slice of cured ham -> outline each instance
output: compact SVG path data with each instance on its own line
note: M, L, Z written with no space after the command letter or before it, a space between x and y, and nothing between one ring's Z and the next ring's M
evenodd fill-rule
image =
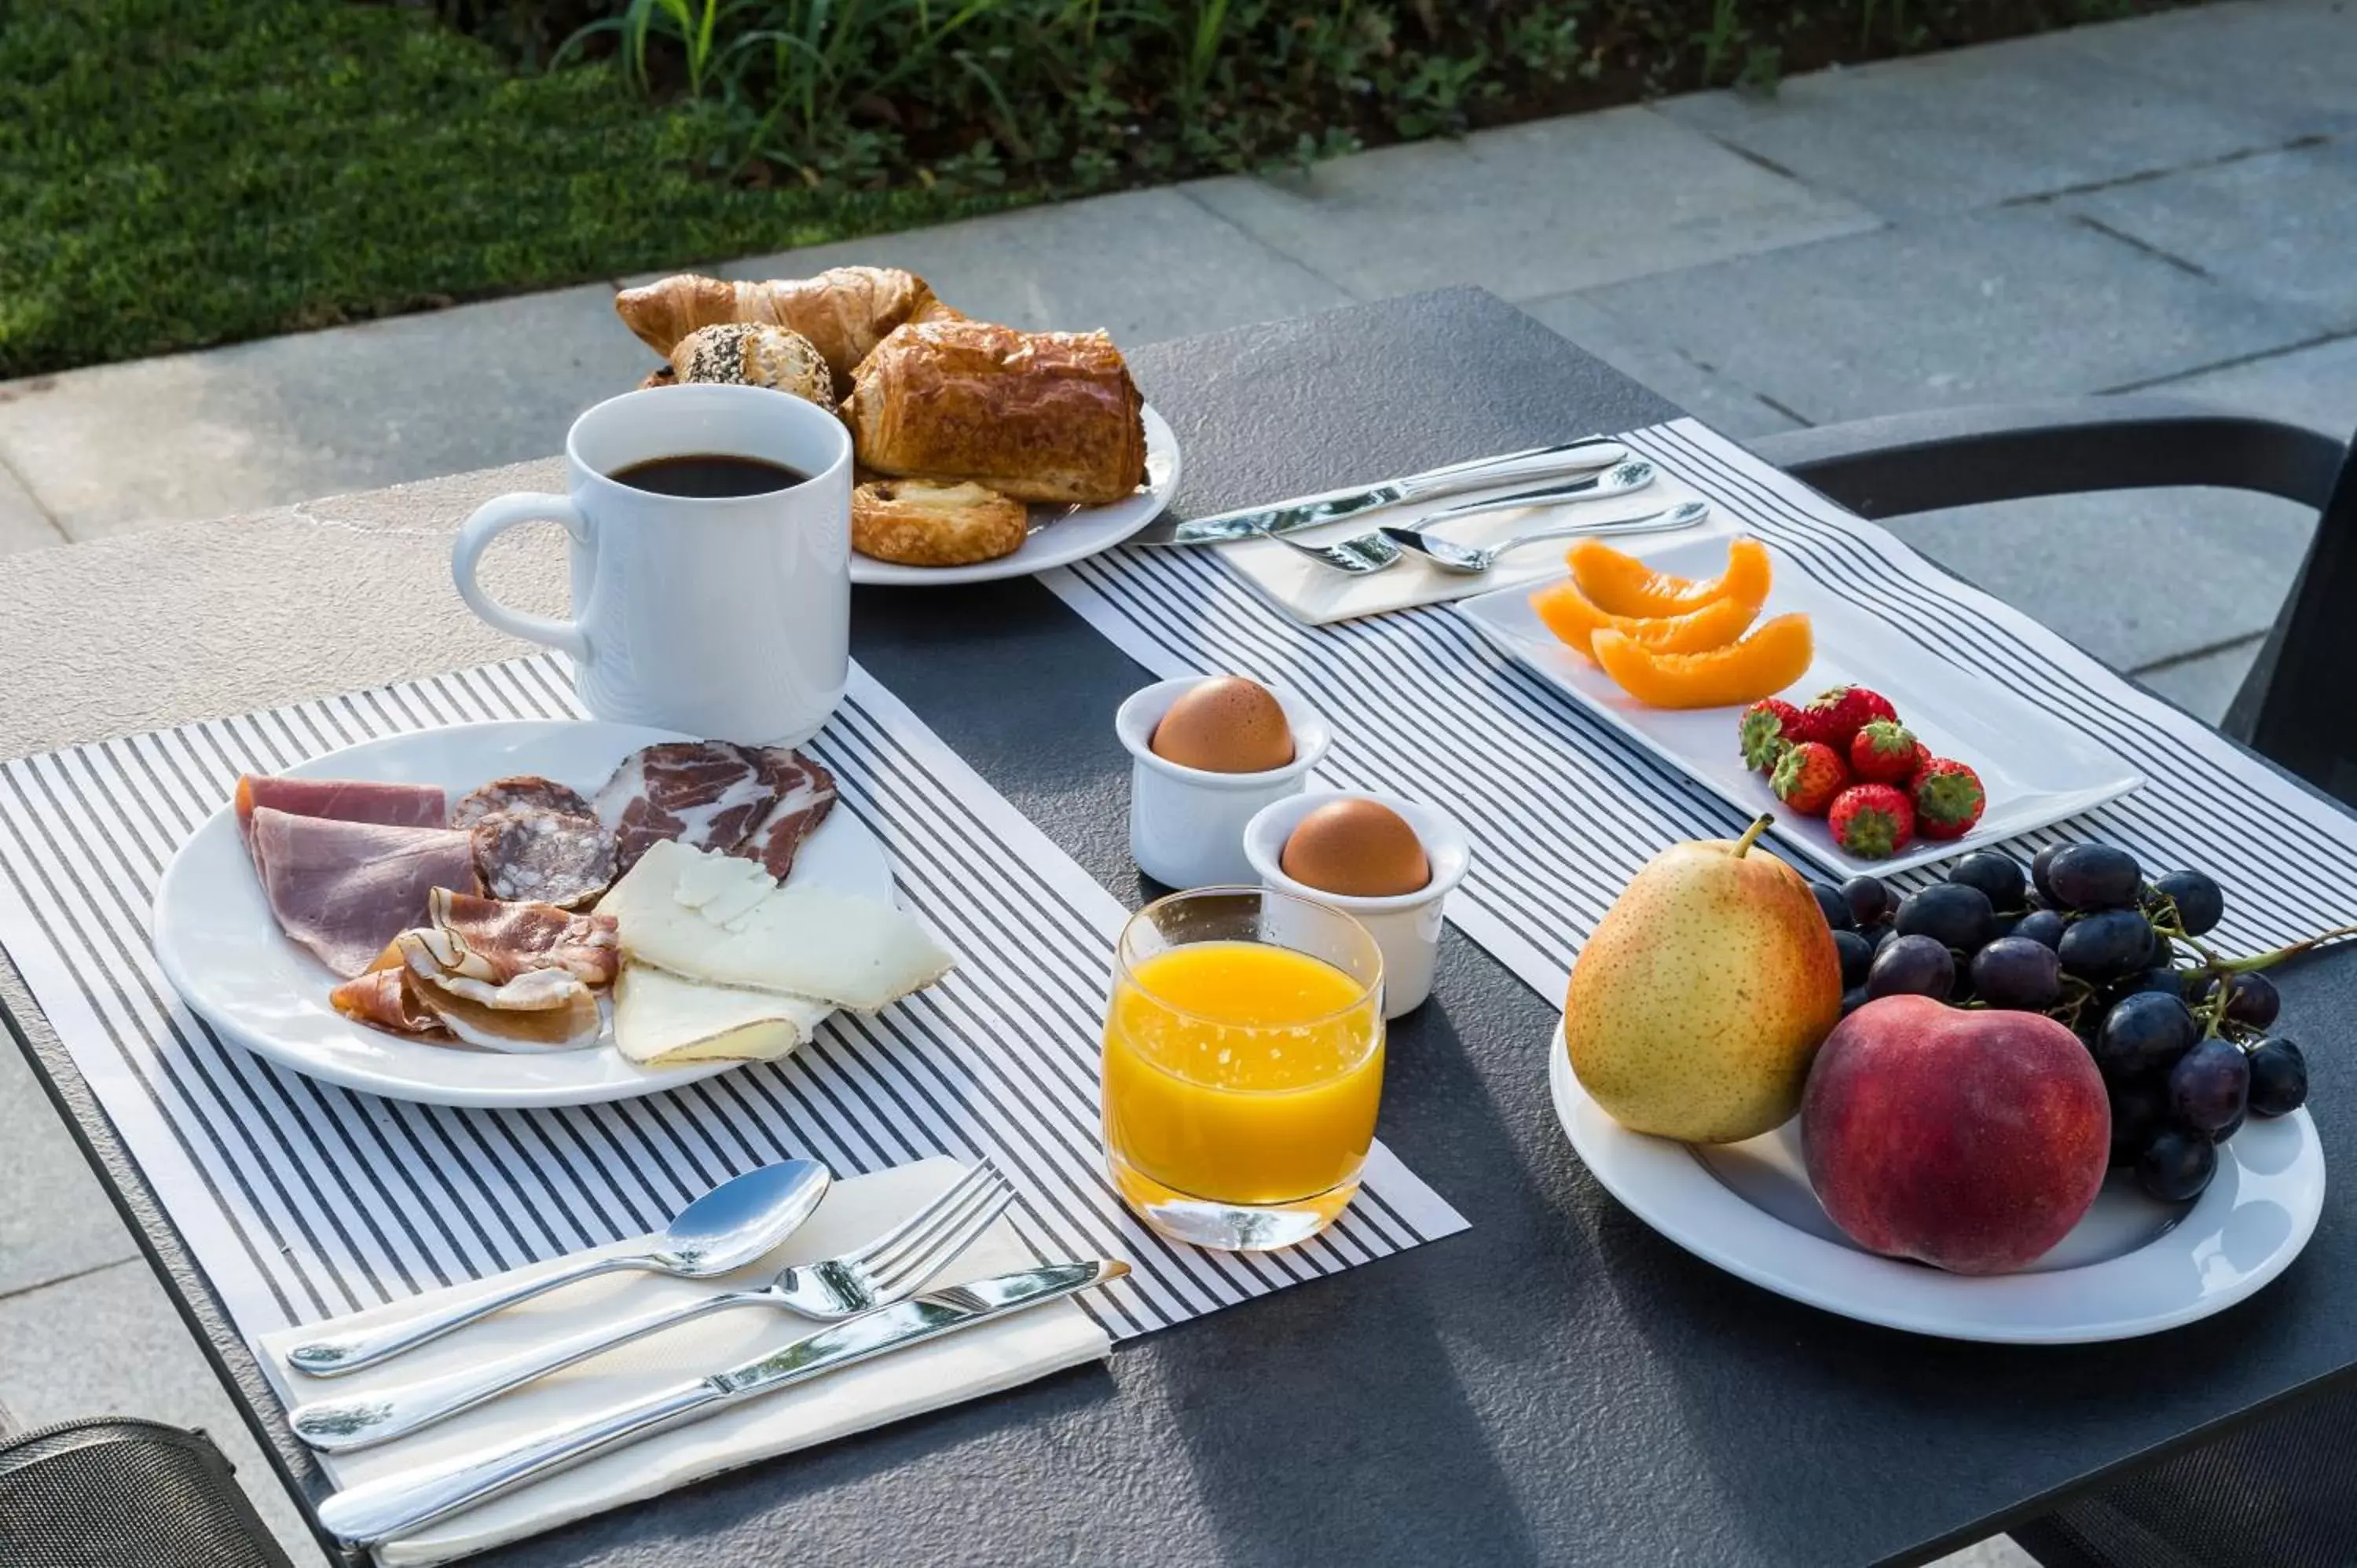
M355 976L365 971L400 932L425 921L430 892L440 886L471 893L477 886L469 834L436 826L408 826L310 817L260 805L253 812L249 845L267 899L282 929L339 976Z
M765 781L776 791L777 800L733 851L737 855L760 863L772 877L783 881L789 876L800 847L825 819L837 799L834 779L823 767L789 748L770 747L757 751Z
M406 827L440 827L446 822L447 796L439 786L345 779L248 775L240 778L233 800L242 835L251 842L252 820L256 809L266 808L298 816Z
M745 747L724 742L693 742L651 746L626 758L595 800L597 816L616 836L616 875L625 875L653 843L671 841L699 850L717 851L759 863L780 881L788 875L801 846L821 824L836 800L835 782L823 767L787 747Z
M618 870L625 874L653 843L671 840L699 849L730 851L745 840L775 804L779 794L759 755L726 742L676 742L651 746L626 758L595 800L596 816L616 835Z
M620 956L617 920L610 915L570 912L546 904L502 901L438 889L428 902L429 932L447 942L447 957L436 955L450 974L499 984L535 970L559 969L595 987L611 983L619 969Z
M441 1030L441 1020L419 1000L409 983L405 968L397 966L371 970L335 987L329 993L330 1004L343 1015L394 1033L428 1034Z

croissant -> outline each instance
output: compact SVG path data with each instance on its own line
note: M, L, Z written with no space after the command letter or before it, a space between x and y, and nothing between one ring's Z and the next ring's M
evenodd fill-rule
M884 337L908 321L956 318L959 314L937 299L922 279L899 269L852 266L831 269L808 279L737 282L683 274L618 294L614 306L624 323L656 352L668 358L682 338L702 327L736 322L760 323L787 328L808 338L828 362L838 395L848 390L854 370Z
M960 318L909 324L890 334L861 364L843 412L861 466L886 476L943 480L971 479L1009 497L1028 501L1103 504L1129 496L1144 478L1145 445L1141 396L1111 338L1101 333L1033 333Z
M678 384L724 382L767 388L803 398L832 413L836 408L830 369L817 349L801 334L775 326L730 322L699 328L682 338L671 352L671 368Z

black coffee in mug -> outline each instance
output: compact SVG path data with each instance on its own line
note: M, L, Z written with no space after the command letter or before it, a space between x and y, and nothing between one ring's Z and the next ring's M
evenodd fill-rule
M648 493L691 499L733 499L773 493L804 483L811 476L791 467L764 459L727 454L700 453L656 457L622 467L608 476L617 482Z

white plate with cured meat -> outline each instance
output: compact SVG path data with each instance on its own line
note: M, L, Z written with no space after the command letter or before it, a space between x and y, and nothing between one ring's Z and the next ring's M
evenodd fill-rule
M1128 498L1098 506L1031 505L1029 532L1022 546L1008 554L973 564L942 567L902 564L853 553L849 568L854 584L900 586L968 584L1032 575L1098 554L1125 542L1165 510L1178 489L1181 466L1177 436L1162 415L1148 404L1141 410L1146 435L1146 482Z
M348 1017L329 999L406 918L404 901L419 902L476 865L495 874L479 891L511 901L569 895L564 880L595 846L567 843L563 830L519 832L498 865L477 857L480 823L452 828L449 815L490 781L535 777L590 801L663 799L640 772L617 777L620 766L651 745L697 746L692 737L637 725L558 721L473 724L387 737L310 759L274 782L289 812L265 803L242 820L238 801L224 805L181 847L161 881L152 921L156 953L165 974L185 1002L223 1037L283 1066L349 1088L401 1099L465 1106L517 1108L588 1103L662 1091L742 1065L737 1058L645 1067L624 1057L602 1016L594 1042L571 1048L482 1048L449 1035L400 1034ZM827 811L781 854L788 889L817 888L891 904L893 877L882 845L849 812ZM750 823L780 803L744 780L722 780L730 803ZM305 800L303 780L352 780L352 788ZM563 923L547 905L483 900L490 910L536 909ZM248 834L262 841L274 868L266 889Z

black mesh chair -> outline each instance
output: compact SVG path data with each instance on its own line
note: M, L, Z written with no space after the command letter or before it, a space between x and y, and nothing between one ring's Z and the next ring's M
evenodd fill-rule
M294 1568L241 1489L225 1457L203 1433L124 1416L70 1421L13 1434L5 1408L0 1406L0 1568Z
M2171 398L2126 397L1906 415L1792 433L1751 443L1761 455L1864 516L1880 520L1964 505L2115 489L2204 486L2263 492L2317 508L2319 522L2297 579L2222 727L2225 733L2343 803L2357 802L2357 447L2317 432ZM2357 1453L2357 1395L2333 1392L2181 1455L2010 1533L2044 1568L2349 1568L2357 1563L2357 1496L2347 1456Z

